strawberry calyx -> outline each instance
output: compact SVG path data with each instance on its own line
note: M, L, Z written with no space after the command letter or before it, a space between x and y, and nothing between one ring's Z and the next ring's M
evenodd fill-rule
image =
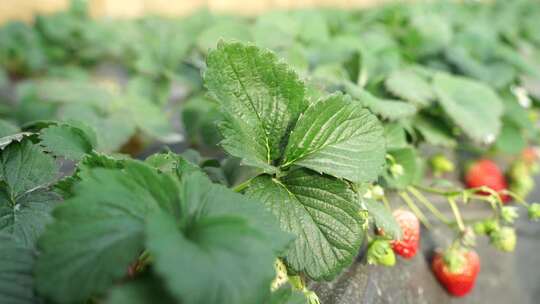
M528 216L530 220L536 220L540 219L540 203L532 203L528 208Z
M502 251L509 252L514 251L516 245L517 239L516 233L514 228L505 226L498 230L494 231L489 235L491 243L498 249Z
M462 247L452 246L443 253L443 258L445 265L450 273L462 273L463 269L466 264L466 259L465 254L467 251Z
M454 171L455 167L453 163L447 157L442 154L437 154L430 159L430 164L434 173L435 176L439 176L445 173L451 172Z
M394 266L396 262L396 258L389 241L382 239L378 238L371 242L368 249L367 256L367 262L370 264L377 265L390 266Z

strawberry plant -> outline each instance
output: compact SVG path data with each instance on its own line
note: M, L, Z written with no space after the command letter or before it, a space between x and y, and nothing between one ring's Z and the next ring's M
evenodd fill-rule
M473 290L483 256L476 254L476 239L483 236L492 247L503 252L513 252L520 242L516 226L522 206L531 221L540 219L540 206L525 199L535 186L534 175L538 173L540 37L537 32L540 7L531 0L484 2L397 3L355 12L323 9L268 13L251 18L200 12L185 18L144 17L132 20L103 20L90 18L82 1L75 1L68 12L37 16L34 24L10 23L0 28L0 270L0 303L155 303L281 303L319 303L317 282L334 280L354 262L391 267L434 252L430 270L450 295L465 296ZM437 251L420 246L432 227L441 226L453 236L450 241L435 240ZM483 210L481 216L469 212L470 207Z

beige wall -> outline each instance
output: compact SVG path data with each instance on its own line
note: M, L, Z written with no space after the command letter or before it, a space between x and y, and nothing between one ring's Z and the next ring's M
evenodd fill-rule
M89 0L91 13L95 16L130 17L139 16L145 13L153 13L165 15L182 15L187 14L200 7L207 7L214 11L220 11L233 12L243 14L256 14L269 9L276 8L292 8L312 6L317 6L360 7L379 4L392 0ZM64 9L69 5L69 0L0 0L0 23L13 19L30 21L35 13L46 13Z

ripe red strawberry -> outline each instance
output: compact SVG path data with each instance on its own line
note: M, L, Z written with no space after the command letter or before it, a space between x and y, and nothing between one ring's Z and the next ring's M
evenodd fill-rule
M473 288L475 284L477 276L480 270L480 259L475 251L462 249L451 249L444 253L437 253L432 262L432 270L438 280L445 288L449 293L455 296L460 297L467 295Z
M415 214L407 210L402 209L398 209L393 212L393 215L400 227L402 232L402 236L400 240L395 240L391 241L392 248L395 253L407 259L414 257L417 251L419 245L420 237L420 224L418 219Z
M486 159L482 159L475 162L469 167L465 177L466 186L470 188L475 188L483 186L486 186L499 193L502 201L506 202L510 200L509 196L500 192L507 189L507 183L504 175L497 165L493 161ZM480 193L485 195L489 195L489 193Z

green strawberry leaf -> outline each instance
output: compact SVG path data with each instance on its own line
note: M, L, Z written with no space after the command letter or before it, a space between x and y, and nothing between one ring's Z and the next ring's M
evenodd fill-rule
M182 111L182 121L189 139L194 145L203 145L203 147L215 147L222 139L217 127L217 123L223 120L223 116L219 110L217 103L202 95L198 95L187 100L183 106Z
M104 105L111 100L113 95L112 90L104 85L88 81L62 79L58 78L44 78L44 79L32 81L30 84L33 91L40 100L55 103L92 103Z
M0 184L0 232L12 235L14 239L22 245L30 248L34 247L36 241L44 230L46 224L51 221L51 217L50 213L56 204L61 201L61 197L53 192L49 192L44 189L40 189L23 194L16 198L14 202L9 199L8 189Z
M394 95L402 99L410 102L419 107L423 107L427 106L436 98L429 82L412 69L402 69L392 72L385 81L385 88Z
M109 293L105 302L107 304L150 304L155 303L156 299L159 299L159 304L174 304L178 302L166 291L161 280L150 275L146 275L143 277L125 284L114 287Z
M165 279L165 283L171 293L182 303L222 303L226 304L259 303L268 296L270 283L275 274L273 264L277 256L290 241L290 237L279 229L279 225L270 212L265 211L263 205L211 182L201 173L193 173L183 177L181 187L183 212L179 218L163 213L156 214L150 217L146 226L147 246L154 259L156 273ZM185 275L185 269L197 269L188 276Z
M34 287L33 268L35 260L35 253L33 249L23 246L8 235L0 233L0 303L21 304L30 304L41 303L34 291Z
M297 238L286 253L286 262L294 271L305 272L311 279L332 279L345 267L349 265L358 252L361 243L363 239L363 231L361 227L363 221L359 214L360 207L356 195L344 181L305 169L297 169L279 180L263 174L252 181L245 194L261 201L278 217L283 230L293 233Z
M2 137L0 137L0 150L2 150L13 142L20 142L26 137L34 135L34 133L28 132L20 132L14 134Z
M46 187L56 179L58 174L58 167L54 159L49 155L45 154L39 146L33 144L28 139L21 142L13 142L0 152L0 181L4 182L10 199L13 200L26 193L37 189Z
M501 125L501 117L503 110L503 104L499 97L491 88L480 82L467 78L441 73L439 73L434 76L433 85L439 102L445 111L450 117L463 131L463 132L474 140L481 142L492 142L498 136Z
M511 155L520 153L522 150L526 148L527 143L521 130L519 126L505 116L502 121L503 121L501 132L495 143L495 148L501 152Z
M397 100L383 99L376 97L367 91L357 88L350 92L354 98L358 99L361 104L371 110L375 114L385 119L392 121L401 119L413 116L417 111L416 107L412 104Z
M77 164L75 171L71 176L67 176L59 180L55 185L55 190L59 193L65 198L73 196L74 192L74 186L80 181L82 177L89 173L91 169L96 168L123 169L124 165L124 161L121 159L114 158L110 156L93 151L90 153L85 155Z
M34 247L36 241L43 231L45 226L51 220L50 213L53 208L61 199L57 194L48 191L49 186L55 181L58 174L58 167L54 159L43 152L39 146L32 144L30 140L24 140L20 142L14 142L0 152L0 233L11 235L13 239L22 245L30 248Z
M406 133L404 127L400 124L395 122L391 123L384 124L384 136L386 140L386 149L388 150L400 148L407 146L407 142Z
M449 127L443 122L439 119L434 118L427 116L417 115L414 120L414 126L423 137L426 142L433 145L437 146L450 147L455 147L457 143Z
M241 158L248 165L259 167L270 173L277 172L272 163L279 159L290 132L299 116L308 107L308 101L304 98L305 87L296 74L285 64L279 61L273 53L252 46L239 43L228 43L220 42L215 50L210 52L207 59L208 68L204 76L206 85L210 91L221 105L222 110L226 116L221 128L224 139L221 144L225 150L232 155Z
M13 135L20 132L20 129L16 125L9 121L8 120L0 119L0 138L4 138L2 137Z
M53 211L54 222L48 226L39 243L42 253L37 262L36 271L37 289L43 294L59 303L67 303L83 301L95 294L102 293L116 281L125 275L128 267L142 251L144 247L144 220L147 215L161 209L174 213L178 204L178 193L176 181L168 175L160 174L155 169L137 161L126 161L123 169L112 169L96 168L88 171L74 189L75 195Z
M73 160L79 160L87 153L91 152L95 145L95 135L91 129L84 130L68 124L58 124L60 125L51 126L45 129L41 130L39 137L41 141L40 145L44 146L47 151L51 152L55 155L64 157ZM87 132L92 132L92 134L88 134Z
M285 152L284 166L296 164L323 173L357 182L370 181L376 179L384 166L385 144L382 127L378 119L367 110L362 108L360 104L341 94L334 94L311 105L298 121L290 136Z

